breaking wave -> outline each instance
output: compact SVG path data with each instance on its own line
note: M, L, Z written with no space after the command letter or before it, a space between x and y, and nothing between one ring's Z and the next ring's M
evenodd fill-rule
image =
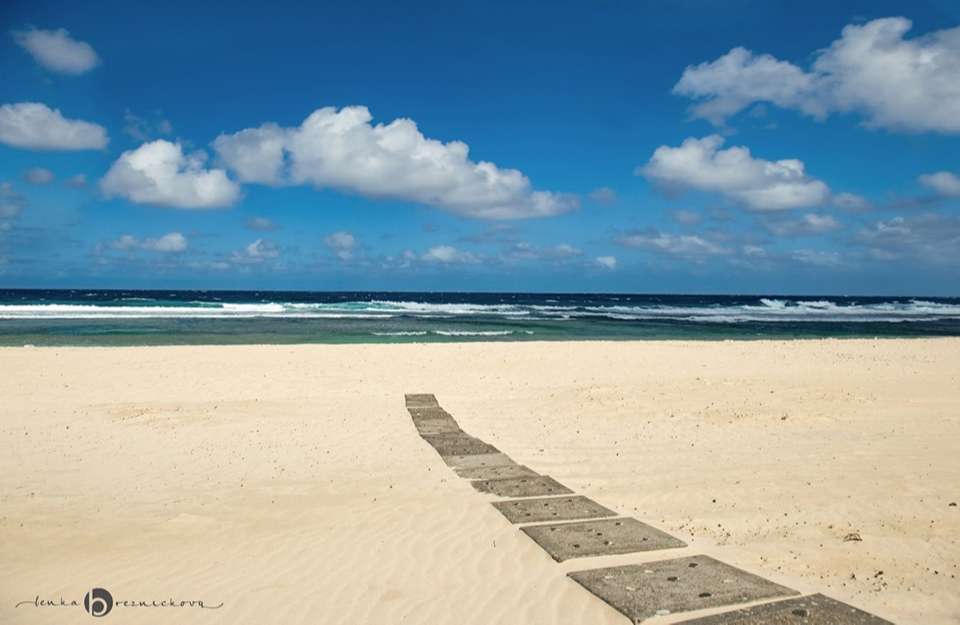
M521 322L603 319L614 321L672 320L715 323L765 322L898 322L948 320L960 320L960 303L931 301L919 299L859 302L824 299L797 299L759 298L733 304L722 301L684 305L643 302L628 305L613 297L564 302L546 298L523 303L445 303L383 299L334 302L261 302L251 303L208 300L173 301L138 297L124 297L109 302L89 303L28 303L0 304L0 319L202 319L257 318L386 320L399 317L421 319L473 319ZM380 333L384 336L416 336L424 330ZM447 331L449 336L469 336L475 334L458 334L461 330L435 330L439 335ZM513 331L489 330L479 336L509 334Z

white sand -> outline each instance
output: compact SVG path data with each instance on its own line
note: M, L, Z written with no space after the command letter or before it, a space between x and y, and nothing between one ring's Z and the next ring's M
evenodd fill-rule
M353 346L0 349L0 623L82 623L91 618L80 609L12 607L33 597L79 599L92 585L107 588L119 599L199 599L224 605L220 610L117 608L106 618L118 623L334 624L623 624L627 620L565 577L567 571L702 552L806 592L823 592L903 625L960 623L960 508L948 504L960 501L960 339L879 341L534 343ZM526 464L611 508L651 523L691 543L689 549L555 563L449 469L417 435L403 406L403 392L433 392L464 428ZM863 541L844 542L855 531Z

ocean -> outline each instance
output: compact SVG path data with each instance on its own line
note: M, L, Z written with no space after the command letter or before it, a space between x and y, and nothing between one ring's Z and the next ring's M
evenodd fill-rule
M357 343L484 341L674 339L754 339L775 338L960 336L960 298L711 295L353 292L250 291L30 290L0 290L0 345L101 345Z

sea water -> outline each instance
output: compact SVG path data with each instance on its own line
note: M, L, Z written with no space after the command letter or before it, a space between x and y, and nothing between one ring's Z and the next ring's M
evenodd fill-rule
M672 339L747 339L770 338L960 336L960 298L715 295L343 292L52 290L0 290L0 345L111 345L399 342Z

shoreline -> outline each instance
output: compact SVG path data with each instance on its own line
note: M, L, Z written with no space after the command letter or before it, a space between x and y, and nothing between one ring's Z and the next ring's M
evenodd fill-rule
M0 344L0 350L37 349L49 350L62 349L111 349L182 348L278 348L301 347L387 347L392 346L425 347L449 345L508 345L515 344L547 346L560 344L583 345L651 344L756 344L776 344L840 342L845 343L870 342L925 341L937 342L944 341L960 341L960 336L857 336L774 338L766 337L748 338L744 337L728 338L646 338L548 339L492 340L485 338L465 340L412 341L332 342L252 343L177 343L93 345L59 344L48 345L38 344L10 345Z

